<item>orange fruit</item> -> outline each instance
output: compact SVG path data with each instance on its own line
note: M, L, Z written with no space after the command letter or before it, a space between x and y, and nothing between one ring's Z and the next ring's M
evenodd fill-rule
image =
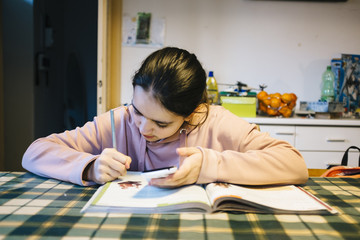
M288 117L290 117L292 113L292 110L291 109L287 109L282 115L287 118Z
M296 103L295 101L291 101L288 105L289 110L290 109L293 109L295 107Z
M292 101L295 101L296 103L297 98L296 94L292 93L289 94L292 96Z
M262 91L257 94L257 98L260 100L265 99L263 98L267 97L267 95L268 95L266 91Z
M285 93L281 95L281 99L284 103L288 103L292 101L293 97L292 95L288 93Z
M271 103L271 99L269 98L265 98L262 100L263 102L266 106L270 106Z
M267 109L267 106L262 102L260 102L259 105L259 109L264 112L266 113Z
M278 98L274 97L270 99L271 103L270 104L271 107L276 109L280 107L281 103L281 100Z
M281 98L281 94L279 93L274 93L269 95L271 96L269 97L279 98L280 99Z
M279 109L279 112L283 115L288 109L289 108L285 105L283 106Z
M267 114L273 116L277 115L278 113L278 111L272 108L268 108L267 110Z

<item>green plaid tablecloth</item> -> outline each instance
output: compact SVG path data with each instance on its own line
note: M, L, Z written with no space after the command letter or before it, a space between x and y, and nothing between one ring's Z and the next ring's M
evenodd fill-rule
M95 192L98 187L82 187L60 181L38 177L30 173L16 172L0 172L0 239L20 239L24 238L35 239L156 239L213 239L217 240L234 239L360 239L360 179L310 178L304 188L337 209L340 214L331 216L309 215L238 214L221 213L217 214L151 214L153 215L91 213L81 214L80 210Z

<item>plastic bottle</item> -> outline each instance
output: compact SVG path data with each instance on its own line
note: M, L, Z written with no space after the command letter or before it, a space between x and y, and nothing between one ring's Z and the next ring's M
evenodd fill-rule
M207 84L207 89L208 97L210 101L211 104L218 104L219 102L219 96L217 82L214 76L213 71L209 71L209 73L206 84Z
M335 77L331 69L331 66L327 66L327 70L323 73L322 77L321 96L321 100L329 102L334 101L334 85Z

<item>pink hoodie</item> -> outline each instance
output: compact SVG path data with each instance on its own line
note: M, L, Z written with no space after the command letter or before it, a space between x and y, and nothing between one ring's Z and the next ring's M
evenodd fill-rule
M308 178L308 171L301 154L287 142L271 138L268 133L256 131L256 125L247 122L220 106L210 106L209 116L203 125L192 130L188 128L180 130L178 135L156 142L148 142L143 138L135 124L133 117L134 111L132 106L128 107L121 107L114 109L117 149L120 152L131 157L132 161L129 170L137 171L174 165L179 165L179 157L176 153L176 147L199 147L203 154L203 163L197 183L205 183L219 181L241 184L257 185L268 184L298 184L305 183ZM83 127L39 139L32 143L24 154L22 163L24 168L38 175L70 182L81 185L92 185L94 182L87 182L82 179L82 175L86 166L100 155L103 149L112 147L111 123L109 111L97 117L91 122L86 123Z

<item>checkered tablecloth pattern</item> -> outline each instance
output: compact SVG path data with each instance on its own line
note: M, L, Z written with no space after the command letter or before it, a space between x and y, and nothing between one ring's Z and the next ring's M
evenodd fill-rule
M309 215L238 214L221 213L217 214L156 214L150 215L132 214L80 213L81 209L95 192L98 187L83 187L60 181L39 177L30 173L18 172L0 172L0 239L114 239L245 239L360 239L360 179L310 178L304 188L337 209L340 214L331 216Z

